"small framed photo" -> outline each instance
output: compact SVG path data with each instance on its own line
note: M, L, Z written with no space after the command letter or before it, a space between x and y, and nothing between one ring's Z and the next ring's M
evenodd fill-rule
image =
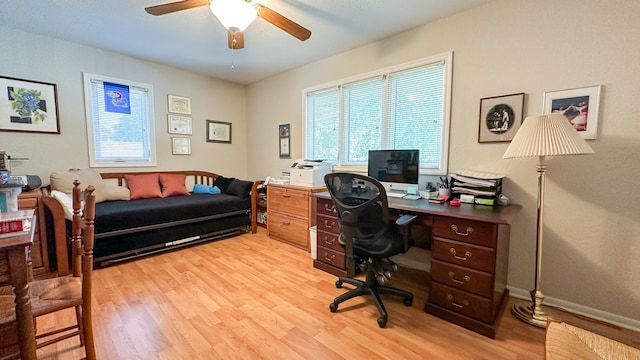
M190 98L173 95L168 95L168 111L171 113L175 113L189 115L191 114L191 102Z
M169 114L168 117L168 132L171 134L175 134L192 135L192 118L188 117L181 116Z
M279 127L279 158L291 158L290 147L290 124L280 124Z
M57 88L55 84L0 76L0 131L40 133L60 134L60 126L57 101Z
M207 129L207 137L206 141L209 142L227 143L231 144L231 126L232 124L228 122L224 122L209 120L206 121Z
M544 102L543 113L562 113L584 139L596 139L597 135L599 108L599 101L601 85L588 87L555 91L549 91L544 93Z
M191 153L190 138L180 137L172 137L172 153L175 155L190 155Z
M481 99L480 104L478 143L502 142L507 142L513 139L523 120L524 97L524 93L513 94L491 97Z

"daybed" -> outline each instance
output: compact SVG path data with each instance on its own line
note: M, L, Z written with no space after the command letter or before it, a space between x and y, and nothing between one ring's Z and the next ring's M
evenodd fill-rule
M45 207L49 242L49 248L55 248L55 261L59 275L68 274L68 256L69 210L65 216L64 195L59 195L72 187L73 180L78 179L84 187L90 184L96 187L96 204L94 261L98 266L173 248L233 235L247 231L256 232L256 221L257 183L231 178L226 178L210 172L194 171L103 173L98 175L90 170L71 170L67 172L56 172L51 175L51 185L43 190L43 203Z

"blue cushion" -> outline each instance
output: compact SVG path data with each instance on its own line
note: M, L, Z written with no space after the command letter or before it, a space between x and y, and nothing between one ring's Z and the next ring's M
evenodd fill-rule
M195 184L193 188L193 193L198 194L198 193L215 194L220 194L221 190L216 186L211 186L200 184Z

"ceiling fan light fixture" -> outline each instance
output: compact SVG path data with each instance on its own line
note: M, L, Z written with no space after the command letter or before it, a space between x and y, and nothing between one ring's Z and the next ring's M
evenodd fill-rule
M257 17L257 12L249 3L243 0L213 0L210 5L210 9L214 15L218 18L225 28L234 32L244 31Z

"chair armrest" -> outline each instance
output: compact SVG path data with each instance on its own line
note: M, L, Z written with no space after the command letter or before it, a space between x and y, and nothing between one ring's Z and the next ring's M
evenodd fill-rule
M416 215L410 215L406 214L401 216L396 220L395 224L398 226L407 226L411 224L417 217Z
M44 194L41 199L44 206L51 214L55 247L56 255L56 263L58 275L59 276L69 275L69 266L68 251L66 227L66 221L63 208L59 201L51 196Z

